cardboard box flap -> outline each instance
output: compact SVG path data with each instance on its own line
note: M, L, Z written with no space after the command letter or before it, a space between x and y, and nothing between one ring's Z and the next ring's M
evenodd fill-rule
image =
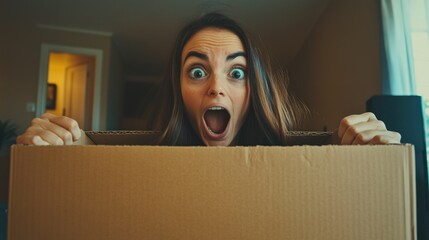
M23 239L190 239L276 239L324 240L347 239L408 240L415 239L415 213L414 150L412 145L385 145L381 146L306 146L284 147L172 147L150 146L12 146L8 232L10 240Z
M160 132L154 131L102 131L98 132L90 131L86 131L86 135L90 140L92 142L97 145L156 145ZM329 144L336 143L336 135L331 132L317 132L295 131L291 131L286 133L287 142L286 146L299 145L325 145Z
M96 132L92 131L88 131L84 133L94 144L99 145L156 145L156 142L161 132L153 131L102 131Z

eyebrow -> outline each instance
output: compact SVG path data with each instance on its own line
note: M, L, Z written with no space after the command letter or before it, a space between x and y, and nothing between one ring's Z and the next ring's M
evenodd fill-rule
M246 54L243 52L238 52L228 55L226 59L229 61L241 56L245 58L246 58Z
M190 57L196 57L207 61L209 59L207 55L199 52L194 51L190 51L186 56L184 60L184 63ZM245 52L239 51L241 52L238 52L231 54L227 56L226 60L229 61L241 56L243 57L247 57L246 56Z
M184 61L185 63L187 59L192 56L195 57L199 58L203 60L207 60L206 61L208 60L208 56L205 54L194 51L190 51L186 56Z

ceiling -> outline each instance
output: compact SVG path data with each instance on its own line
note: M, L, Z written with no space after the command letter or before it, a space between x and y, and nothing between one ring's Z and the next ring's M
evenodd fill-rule
M282 64L287 65L299 50L307 36L330 0L211 0L207 1L195 0L77 0L70 1L59 0L1 0L0 5L0 14L7 15L37 27L71 29L79 31L88 31L106 34L112 34L113 40L122 56L128 74L145 75L160 74L164 68L177 33L186 23L206 12L216 11L221 12L233 18L238 22L255 37L260 38L272 57Z

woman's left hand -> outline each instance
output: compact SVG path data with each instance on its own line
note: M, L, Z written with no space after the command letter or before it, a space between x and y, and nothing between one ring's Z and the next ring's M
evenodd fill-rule
M401 136L399 133L387 130L385 125L383 121L378 120L374 114L369 112L358 115L351 115L344 118L340 123L338 131L338 135L341 140L341 144L354 144L352 145L361 144L381 144L400 143Z

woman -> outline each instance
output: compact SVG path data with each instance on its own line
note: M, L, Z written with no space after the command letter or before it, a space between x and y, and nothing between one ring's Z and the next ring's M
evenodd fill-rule
M241 145L282 145L287 142L284 133L292 129L300 122L303 109L291 96L287 90L285 77L272 71L269 63L260 51L248 37L241 27L232 20L220 14L210 13L192 22L180 32L170 59L169 67L162 89L160 111L154 117L154 128L163 131L158 143L165 145L203 145L218 146ZM45 113L41 118L35 118L25 133L17 138L17 143L41 145L54 144L70 144L80 137L80 130L75 120L64 117L59 117ZM338 132L342 144L379 144L400 142L400 135L395 132L387 131L383 122L379 121L371 112L365 114L348 116L341 121Z

